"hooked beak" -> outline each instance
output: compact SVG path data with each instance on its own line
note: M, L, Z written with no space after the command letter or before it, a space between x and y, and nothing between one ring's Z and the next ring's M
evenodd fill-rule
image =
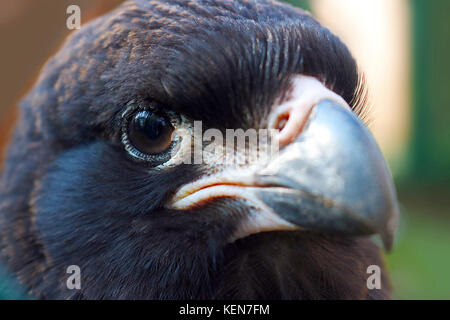
M371 133L353 113L332 100L324 100L313 107L300 135L282 149L277 157L273 159L262 169L249 173L196 184L178 191L171 204L173 208L184 209L203 201L218 197L239 197L251 202L265 212L264 218L258 222L260 227L257 231L302 229L326 232L333 232L357 236L379 234L387 250L391 249L399 215L398 205L391 175L384 159ZM245 235L257 232L253 230Z
M312 112L302 134L281 152L279 157L258 174L257 180L260 185L282 187L275 193L261 188L257 196L284 219L305 229L360 235L380 234L387 250L391 249L398 218L398 205L391 175L384 159L374 139L369 131L354 114L332 101L326 100L316 106Z

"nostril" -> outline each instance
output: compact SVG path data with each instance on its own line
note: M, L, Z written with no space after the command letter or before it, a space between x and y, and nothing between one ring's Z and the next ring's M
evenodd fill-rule
M273 106L273 110L269 119L269 124L270 128L278 130L277 138L280 146L286 145L296 140L303 130L307 121L310 116L314 106L324 100L332 100L338 103L344 107L350 109L347 103L339 95L327 88L318 80L312 77L300 75L296 77L292 80L292 88L289 99L278 105Z
M277 118L276 127L279 131L278 134L278 138L280 145L285 145L290 143L296 139L300 135L309 116L312 109L312 106L308 108L303 108L293 107L289 108L281 113Z
M287 123L288 123L289 119L289 113L282 113L284 114L280 114L276 120L274 127L274 129L279 130L280 132L285 128Z

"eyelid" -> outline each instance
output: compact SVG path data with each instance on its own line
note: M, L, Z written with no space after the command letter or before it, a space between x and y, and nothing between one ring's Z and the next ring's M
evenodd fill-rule
M158 113L161 112L159 108L151 104L146 105L138 103L136 103L130 102L132 103L128 103L124 111L122 112L121 117L122 120L127 118L140 111L145 111L145 110Z

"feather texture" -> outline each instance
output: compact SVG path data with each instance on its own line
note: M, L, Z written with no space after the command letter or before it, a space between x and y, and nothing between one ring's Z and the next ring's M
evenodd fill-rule
M373 264L382 265L379 249L369 240L306 232L268 233L247 237L230 245L227 241L247 209L237 200L223 199L188 213L165 209L163 204L178 187L203 173L204 167L185 165L159 170L134 162L127 157L120 142L120 116L128 102L133 100L145 103L154 102L194 119L201 119L206 128L259 128L265 126L270 106L288 92L291 77L297 73L315 76L351 104L357 114L362 114L364 96L355 61L343 43L304 11L270 0L160 0L148 1L136 0L127 2L109 14L92 21L70 37L56 56L49 60L36 84L21 104L20 119L10 146L0 182L0 257L32 295L41 298L101 299L106 298L203 299L273 299L345 299L388 298L390 286L384 276L382 290L368 292L366 285L366 266ZM65 285L66 267L73 264L81 266L83 285L80 291L68 290Z

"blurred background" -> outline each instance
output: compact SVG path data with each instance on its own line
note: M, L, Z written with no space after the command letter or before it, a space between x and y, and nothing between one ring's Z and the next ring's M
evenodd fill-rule
M402 213L401 222L394 250L385 256L394 286L394 299L450 299L450 18L450 0L292 0L286 1L312 12L320 22L334 32L349 46L368 82L371 106L370 127L388 160L397 185ZM56 51L64 38L70 32L66 27L66 8L72 4L80 5L82 13L82 23L118 5L122 0L19 0L11 1L1 0L0 5L0 37L3 43L0 53L0 153L16 119L16 104L33 83L42 65L50 55ZM20 288L5 274L0 270L0 298L21 298Z

